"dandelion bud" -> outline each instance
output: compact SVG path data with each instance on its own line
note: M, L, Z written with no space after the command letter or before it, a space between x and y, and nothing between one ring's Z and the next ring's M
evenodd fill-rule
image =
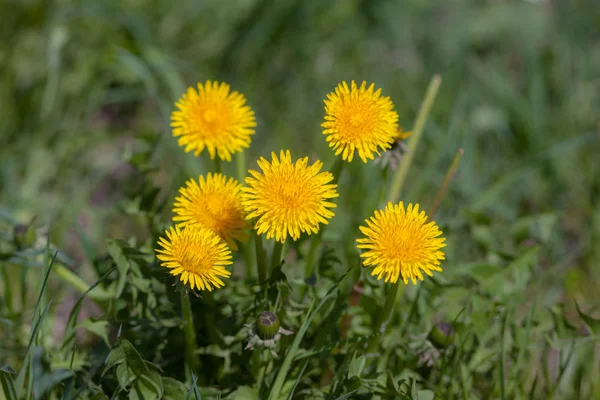
M264 311L257 317L256 324L256 330L259 337L264 340L272 339L278 332L280 327L280 321L274 313L268 311Z
M455 331L452 325L448 323L444 322L440 322L435 325L432 329L429 335L429 339L436 347L444 349L453 344L455 337Z

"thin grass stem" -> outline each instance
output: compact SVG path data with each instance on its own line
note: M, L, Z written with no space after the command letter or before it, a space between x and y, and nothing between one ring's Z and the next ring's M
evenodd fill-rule
M446 173L444 180L442 184L438 190L432 206L429 211L430 217L432 220L438 209L441 203L444 198L450 183L455 175L465 150L459 148L453 159L453 160Z
M439 89L441 82L441 77L435 74L430 83L426 93L425 98L419 110L412 134L408 141L407 145L409 150L403 157L397 170L393 178L388 197L388 201L394 203L399 199L406 178L412 164L413 158L421 138L425 126Z

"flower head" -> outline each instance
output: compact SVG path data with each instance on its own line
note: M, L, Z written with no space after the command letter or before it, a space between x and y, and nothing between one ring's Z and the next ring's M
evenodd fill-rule
M170 269L170 273L175 276L180 276L180 280L185 284L189 283L192 289L207 290L212 291L213 287L218 288L225 285L219 277L228 278L232 275L224 267L232 264L231 257L231 252L225 243L213 232L206 228L195 226L190 226L184 229L177 227L164 231L168 239L161 237L158 242L162 249L156 249L158 259L162 261L162 266Z
M271 153L272 163L261 157L258 164L263 173L249 170L252 177L246 178L247 187L242 188L243 206L248 214L247 219L258 218L255 227L259 235L266 232L267 240L273 237L280 242L284 242L288 234L295 240L299 238L301 232L318 233L320 223L326 224L334 214L330 209L337 206L327 200L338 197L335 184L327 184L335 178L330 172L319 172L323 165L319 160L308 167L308 157L300 159L292 164L290 151L281 151L279 160L275 153Z
M179 137L178 144L184 148L186 152L193 151L197 157L206 147L210 156L213 160L216 154L222 160L231 161L231 155L249 147L256 123L254 113L246 103L244 95L236 91L230 93L230 86L225 83L207 81L205 84L198 83L198 91L190 87L176 104L178 109L171 114L171 126L173 130L173 136Z
M326 114L325 120L322 124L323 134L328 135L326 139L330 147L334 150L336 155L342 154L343 159L351 162L356 151L364 163L369 159L374 159L374 153L379 154L379 149L385 150L391 147L397 131L398 114L393 110L394 106L390 98L381 96L381 89L374 90L374 83L366 88L366 82L362 82L360 89L353 80L350 89L345 81L339 84L334 92L328 94L324 101Z
M423 272L432 277L432 271L442 271L439 261L445 259L444 252L440 250L444 245L445 238L438 238L442 233L435 222L426 223L427 219L425 212L419 212L419 205L409 204L405 211L404 203L395 204L389 203L384 211L375 211L374 216L367 220L367 227L362 226L358 228L367 237L358 239L358 248L368 250L360 255L364 260L364 266L375 266L372 275L376 275L379 280L385 274L385 282L390 282L396 283L401 275L404 283L408 283L409 277L415 285L417 279L423 280Z
M241 186L237 180L226 177L220 173L214 174L209 173L206 178L200 176L198 181L191 179L186 182L186 186L179 189L180 197L176 198L173 211L177 214L173 219L181 227L196 225L210 229L226 242L234 250L238 249L234 239L242 242L248 240L248 233L244 230L250 227L244 218L244 212L241 202L240 190Z

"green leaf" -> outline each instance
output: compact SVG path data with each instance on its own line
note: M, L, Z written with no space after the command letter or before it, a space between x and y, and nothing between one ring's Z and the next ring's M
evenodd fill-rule
M119 384L122 389L126 390L135 379L135 376L131 370L126 363L120 363L116 369L116 376Z
M110 326L109 322L105 320L96 320L89 318L83 321L77 325L77 328L82 328L87 330L95 334L104 340L107 346L109 346L108 330Z
M111 350L105 362L105 366L102 375L104 375L108 370L117 365L119 365L125 361L125 354L123 350L120 345L115 345Z
M347 378L350 379L354 377L360 378L360 376L366 364L366 359L364 355L359 357L357 357L357 352L354 352L349 368Z
M417 393L417 397L415 397L419 400L433 400L434 398L435 393L433 391L429 390L418 390Z
M252 388L247 386L239 386L236 390L226 397L226 399L237 400L254 400L259 398L259 394L256 388Z
M185 384L174 379L166 377L162 377L163 393L162 400L185 400L187 391Z
M386 384L386 388L389 392L401 394L400 387L400 386L404 381L404 379L398 380L394 377L390 371L388 371L387 374Z
M163 394L163 389L162 380L160 374L160 369L156 366L148 361L144 361L145 367L147 368L148 372L138 376L138 381L145 386L151 391L157 395L157 398L161 398Z
M122 241L112 240L107 240L108 252L114 261L119 272L119 279L118 279L115 291L115 298L119 298L124 290L127 279L128 272L132 268L129 259L125 255L119 243L123 243Z
M128 340L119 338L107 357L102 375L115 366L117 366L117 378L121 387L125 390L132 383L137 392L133 395L142 395L147 396L150 392L158 398L162 397L163 391L162 381L159 373L160 369L153 364L143 360L133 345Z
M0 370L0 382L2 385L4 395L7 400L18 400L18 399L13 376L16 374L16 371L8 365L4 365Z
M129 398L133 400L157 400L162 398L162 394L157 393L154 385L147 380L138 379L134 383L132 388L129 392ZM162 382L159 375L158 380L162 387Z

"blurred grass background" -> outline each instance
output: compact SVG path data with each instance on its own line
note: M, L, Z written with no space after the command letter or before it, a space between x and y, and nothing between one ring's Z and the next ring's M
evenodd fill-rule
M403 199L429 206L457 149L463 148L465 157L437 216L449 239L447 271L463 271L474 262L500 265L517 245L541 243L540 267L527 290L543 295L541 307L564 303L576 325L573 298L593 314L600 300L597 289L600 284L600 211L597 206L600 192L600 4L595 0L547 1L455 0L447 3L433 0L308 2L297 0L214 0L175 3L164 0L2 0L0 6L0 217L6 222L50 224L52 241L66 251L86 275L86 252L104 252L104 238L146 234L133 218L123 218L123 194L135 190L138 173L126 161L148 146L155 146L151 175L166 202L171 202L180 183L202 171L202 161L180 151L168 125L174 102L188 86L210 79L226 81L244 94L257 115L258 128L247 157L253 166L257 156L290 147L294 157L309 155L331 165L333 155L319 131L324 114L322 99L342 80L372 81L394 100L403 128L410 129L430 78L438 72L444 80L406 184ZM353 162L342 182L361 204L365 188L387 184L371 180L376 167ZM371 210L354 209L351 201L339 208L336 225L364 220L375 206L374 196L367 195ZM358 184L352 177L362 169L369 171Z

